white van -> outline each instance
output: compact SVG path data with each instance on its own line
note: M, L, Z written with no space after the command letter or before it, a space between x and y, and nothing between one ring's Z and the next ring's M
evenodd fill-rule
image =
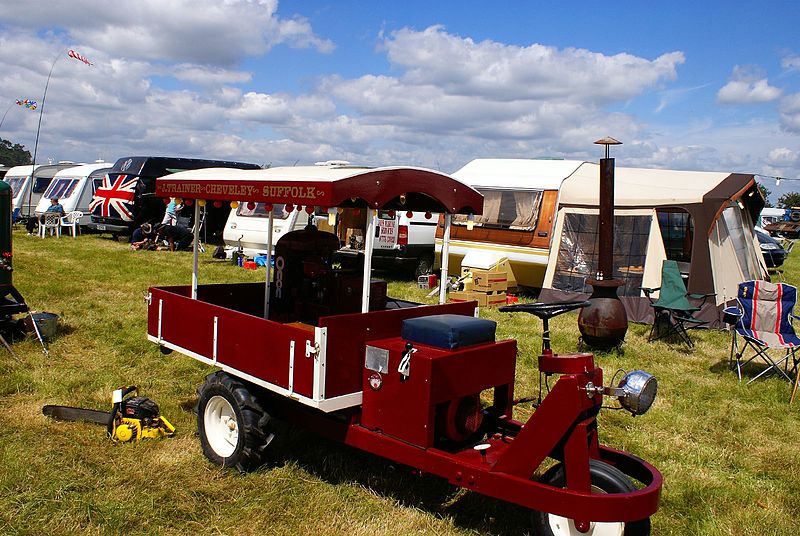
M106 172L111 169L113 164L108 162L97 162L92 164L82 165L61 170L57 172L42 196L35 210L37 216L45 212L50 205L50 199L57 197L64 210L65 214L74 211L82 211L84 215L79 222L79 225L86 225L90 222L89 206L97 186L101 181Z
M373 258L373 265L377 268L398 268L409 273L413 271L415 277L425 274L431 273L433 268L435 235L440 214L412 212L379 211L376 228Z
M231 258L232 252L241 247L243 254L249 257L267 254L267 246L268 213L264 203L241 203L236 209L230 211L223 233L223 239L227 256ZM298 211L286 212L284 204L274 204L273 209L273 247L282 236L291 231L304 228L308 222L308 214L304 211Z
M783 221L786 213L785 209L780 208L764 207L759 216L759 221L757 224L757 226L762 228L769 224L778 222Z
M73 162L59 162L58 164L38 165L34 166L30 165L16 166L10 168L4 177L4 181L10 185L12 190L12 209L15 218L25 218L33 216L34 212L43 194L58 171L80 165Z
M377 268L399 268L418 276L430 272L433 264L435 235L439 214L412 213L389 211L379 211L376 223L373 264ZM263 203L243 203L230 213L223 235L228 258L240 247L245 255L250 257L267 254L267 242L268 213ZM345 218L339 217L340 229L334 229L329 226L327 213L314 215L314 224L321 229L337 233L344 246L355 250L363 248L363 238L360 233L365 226L366 211L354 211ZM273 208L273 247L282 236L291 231L305 228L309 221L309 215L304 211L286 212L284 204L275 204ZM347 233L350 227L357 230L358 234ZM345 220L352 223L344 225Z

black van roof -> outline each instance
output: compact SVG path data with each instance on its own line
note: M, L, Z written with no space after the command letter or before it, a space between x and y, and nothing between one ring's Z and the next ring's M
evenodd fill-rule
M213 167L222 167L244 169L260 169L261 165L231 161L171 157L149 156L133 156L118 158L110 173L118 173L122 172L142 176L161 176L180 171Z

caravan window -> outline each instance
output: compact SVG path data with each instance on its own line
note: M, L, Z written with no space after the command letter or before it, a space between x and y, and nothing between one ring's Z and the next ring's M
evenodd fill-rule
M595 277L598 264L598 228L599 218L597 214L565 213L554 277L552 287L561 290L588 293L593 291L586 281ZM615 215L613 265L614 269L613 278L623 280L624 284L618 291L619 296L636 296L640 295L651 222L651 216L625 216Z
M474 225L492 228L520 230L532 230L536 228L543 192L542 190L528 190L524 191L479 189L484 196L484 207L483 214L474 216ZM458 225L465 225L467 221L467 215L454 215L452 222Z
M6 177L5 180L10 186L12 191L13 196L15 196L20 192L24 185L24 181L28 178L26 177L13 176L15 177Z
M77 184L78 180L73 178L60 178L53 181L43 196L48 199L57 198L67 198L71 196Z
M237 210L237 216L252 217L267 218L268 214L265 204L260 202L257 203L250 202L246 203L240 203ZM273 218L284 220L288 218L289 214L285 209L285 204L273 204Z
M690 262L694 231L692 218L687 212L680 210L659 210L657 212L660 229L667 259L682 262Z
M36 177L34 183L33 189L33 193L43 193L47 188L52 180L52 177Z

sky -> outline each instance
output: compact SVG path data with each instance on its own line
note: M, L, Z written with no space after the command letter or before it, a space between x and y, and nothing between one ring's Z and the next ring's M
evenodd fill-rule
M0 138L23 144L42 163L49 160L112 161L124 156L155 155L237 160L275 166L342 160L368 165L415 165L452 173L474 158L564 158L597 161L603 150L592 142L609 135L624 143L611 149L618 166L754 173L772 193L772 201L800 185L800 1L673 1L667 4L636 1L597 2L432 0L393 2L341 0L28 0L0 1ZM24 98L38 102L36 111L15 104ZM87 65L66 55L74 49L93 64Z

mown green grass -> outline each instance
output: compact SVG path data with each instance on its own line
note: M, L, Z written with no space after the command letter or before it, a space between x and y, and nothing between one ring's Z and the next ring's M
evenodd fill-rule
M302 433L292 439L283 463L245 475L213 466L203 457L195 432L195 391L210 368L175 353L165 357L146 338L144 293L150 285L186 284L190 281L191 253L131 252L126 245L100 236L40 240L15 230L14 282L32 308L60 314L61 331L46 358L35 338L14 344L16 359L3 350L0 357L0 534L309 534L356 535L525 534L528 514L521 509L452 488L432 477L420 477L379 458ZM600 415L600 441L647 459L663 472L665 481L660 510L653 518L653 534L795 534L800 511L800 456L800 403L788 406L789 384L774 378L745 386L727 368L730 334L720 331L693 332L697 345L691 352L676 342L646 343L649 326L631 325L621 354L613 352L596 356L609 379L617 369L648 369L659 378L659 398L650 413L635 419L621 412L605 411ZM40 414L43 404L63 404L105 409L114 388L134 383L155 400L179 431L174 438L130 444L108 441L101 426L50 421ZM534 358L540 347L541 323L533 317L486 310L481 314L498 322L499 336L518 338L520 348L517 393L533 393L538 381ZM211 259L209 252L201 260L201 283L258 280L264 275ZM576 351L578 333L575 313L553 320L553 347L560 352ZM422 300L426 294L411 282L392 281L390 295ZM797 281L800 270L797 258L788 259L786 269L788 281ZM520 407L518 417L525 418L531 410Z

